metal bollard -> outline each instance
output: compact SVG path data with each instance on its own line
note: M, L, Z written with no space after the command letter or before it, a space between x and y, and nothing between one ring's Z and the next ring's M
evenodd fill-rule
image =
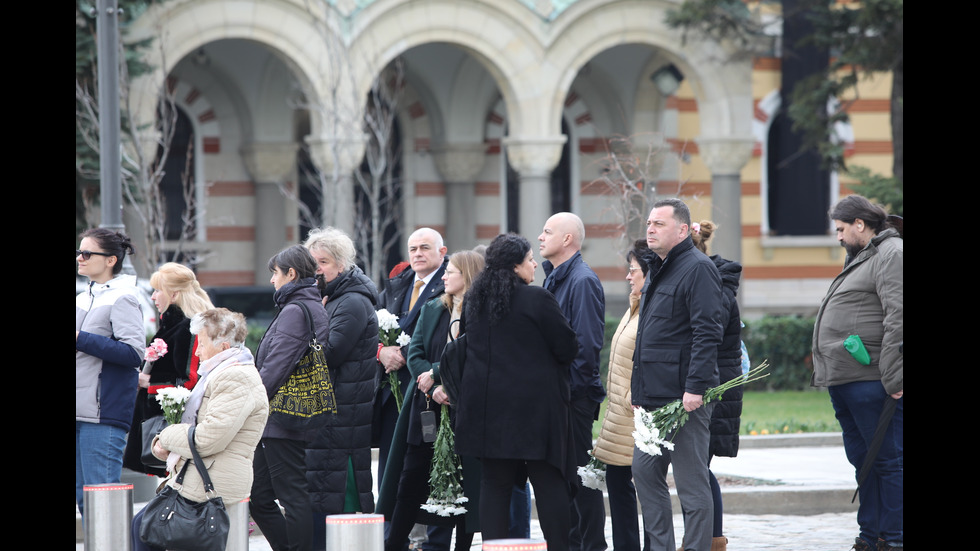
M367 551L382 550L384 546L384 515L378 514L339 514L326 516L326 551Z
M249 497L227 507L227 512L229 516L229 533L225 549L227 551L248 551L249 545Z
M484 542L482 547L483 551L543 551L547 550L547 545L545 540L539 539L528 539L517 538L513 539L505 539L489 540Z
M133 488L133 484L108 483L83 486L84 528L84 551L120 550L127 551L132 550Z

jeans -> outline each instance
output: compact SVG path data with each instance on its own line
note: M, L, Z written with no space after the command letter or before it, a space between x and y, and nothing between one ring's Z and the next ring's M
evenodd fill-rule
M80 512L84 515L83 504L83 487L89 485L120 482L127 432L122 428L106 424L76 421L76 500Z
M515 486L512 492L510 511L509 538L526 539L530 538L531 499L530 486L528 482L522 487Z
M870 473L859 489L860 502L857 516L861 538L874 548L879 538L892 545L901 546L903 542L903 398L897 401L894 413ZM859 473L877 426L883 406L891 397L887 395L880 381L861 381L829 387L829 392L836 416L842 427L845 452L849 461Z

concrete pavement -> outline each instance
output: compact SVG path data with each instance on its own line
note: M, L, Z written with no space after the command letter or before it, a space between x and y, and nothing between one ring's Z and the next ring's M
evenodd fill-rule
M850 501L856 486L853 467L846 461L839 432L798 435L762 436L742 436L738 458L713 458L711 469L721 482L725 512L725 532L733 551L778 550L810 551L845 550L849 548L858 530L855 515L857 504ZM272 551L265 539L259 535L250 537L250 551ZM76 511L76 550L83 550L81 523ZM674 514L675 530L679 541L683 533L683 520L680 514ZM606 528L607 542L612 550L611 522L607 516ZM535 518L532 522L532 537L542 537ZM482 544L478 533L472 548L477 551ZM674 511L679 513L680 509L675 497ZM138 511L145 503L139 502L133 508Z

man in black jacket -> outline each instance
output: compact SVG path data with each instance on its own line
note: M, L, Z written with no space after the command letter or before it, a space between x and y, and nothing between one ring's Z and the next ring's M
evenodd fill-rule
M601 381L599 366L599 353L604 341L604 324L605 308L603 288L597 275L582 259L581 248L585 237L584 224L576 214L561 211L547 220L539 238L539 251L545 259L543 265L546 276L543 286L554 294L565 316L576 333L579 349L570 367L572 445L577 466L587 465L593 447L592 428L605 394ZM605 513L602 492L582 486L579 478L575 477L576 490L572 504L572 527L569 542L573 551L604 551L607 547L604 533Z
M718 383L717 352L723 336L724 303L719 273L712 261L694 247L690 234L691 221L689 208L679 199L663 199L654 205L647 222L647 244L658 257L651 266L643 296L634 354L634 367L631 385L632 403L649 411L680 399L690 418L673 436L673 451L661 448L662 455L651 455L636 449L632 465L634 478L644 518L644 528L653 549L676 549L670 497L666 479L668 466L672 464L675 484L684 513L684 549L709 551L712 539L713 507L708 470L711 404L703 404L703 394Z
M414 331L422 306L429 300L444 292L443 274L448 263L447 249L439 232L430 228L419 228L408 238L408 255L409 267L386 282L379 300L380 307L397 316L399 325L403 333L410 336ZM398 415L397 405L389 387L382 383L375 400L375 410L373 428L373 444L379 448L378 480L380 485L383 476ZM396 373L403 392L407 387L411 376L408 369L404 369L408 352L408 346L379 346L377 357L383 382L388 380L388 373ZM442 530L451 536L451 530Z

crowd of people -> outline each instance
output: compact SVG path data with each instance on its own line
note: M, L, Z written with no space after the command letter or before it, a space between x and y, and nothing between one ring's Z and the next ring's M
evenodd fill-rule
M335 228L314 229L303 244L285 248L268 261L277 312L253 354L245 345L245 316L213 305L188 267L166 262L150 278L160 323L153 341L166 343L164 354L148 351L134 277L120 273L126 255L135 253L125 234L103 228L84 231L76 255L78 273L91 281L76 300L76 501L84 519L82 492L85 485L119 481L122 467L162 477L172 487L178 471L186 476L175 488L189 500L206 500L201 478L190 463L189 429L217 491L231 507L245 506L274 551L323 550L326 515L379 512L385 516L385 551L407 551L411 531L427 526L423 550L469 549L476 531L486 540L530 536L528 481L533 488L541 528L549 550L599 551L607 549L603 492L584 484L577 470L594 459L605 465L613 550L676 550L667 472L670 465L685 521L681 549L725 550L721 491L709 467L712 457L737 455L742 390L732 388L721 403L704 401L708 389L745 374L737 294L741 265L708 252L708 241L717 228L709 219L694 224L684 201L666 198L653 205L645 236L625 252L630 303L611 340L606 385L601 381L599 359L606 329L603 285L581 255L586 229L577 214L559 212L546 221L535 252L525 236L501 233L486 247L449 253L438 230L418 228L408 239L407 258L379 288L358 268L354 242ZM885 221L884 211L864 199L846 199L830 213L849 260L821 307L814 336L814 385L828 386L843 429L848 458L858 470L865 461L878 410L890 398L898 403L868 482L862 483L857 549L902 549L902 239ZM304 430L288 424L269 406L310 346L311 337L322 345L335 400L324 424ZM424 510L434 456L432 429L447 419L453 430L467 504L465 513L445 518ZM633 435L636 408L651 410L679 400L690 418L658 456L638 450ZM190 390L183 416L150 439L157 465L147 465L140 423L162 412L156 395L171 386ZM466 335L465 361L452 399L439 373L444 350L458 336ZM395 315L406 340L394 344L380 339L379 310ZM873 360L859 367L839 343L859 333ZM133 549L155 549L138 538L142 511L133 518ZM596 440L592 433L604 399L609 403ZM371 448L379 448L379 470L371 472ZM547 277L534 286L538 255Z

